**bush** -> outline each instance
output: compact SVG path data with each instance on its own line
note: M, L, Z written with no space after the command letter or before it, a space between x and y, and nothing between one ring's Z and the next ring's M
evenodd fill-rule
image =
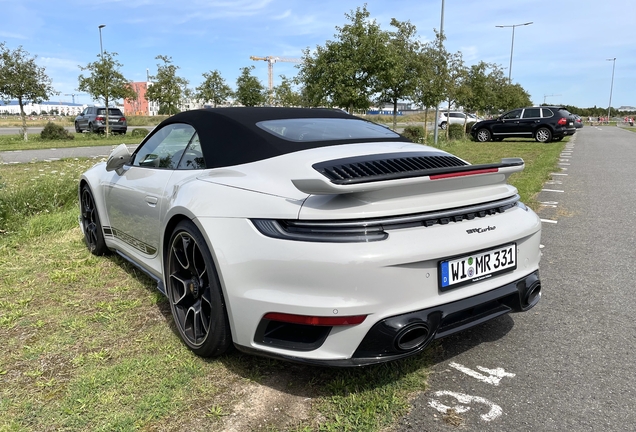
M42 140L72 140L76 137L67 131L63 126L48 122L42 131L40 135Z
M424 128L421 126L407 126L401 134L415 143L423 143L424 137Z
M460 139L464 139L465 135L464 127L463 124L451 124L450 123L448 133L449 131L449 139L453 140Z
M149 133L150 132L146 129L144 128L136 128L138 129L133 129L131 132L131 136L134 137L142 137L142 138L148 135Z
M470 133L471 130L473 125L477 123L475 122L468 122L466 125L466 132L467 134Z

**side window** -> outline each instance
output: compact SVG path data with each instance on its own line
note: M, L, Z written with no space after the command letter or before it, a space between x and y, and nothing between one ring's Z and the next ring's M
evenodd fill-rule
M540 114L541 110L540 108L529 108L525 110L523 114L523 118L538 118L542 116Z
M516 109L518 110L514 110L507 113L502 116L502 119L506 120L507 119L517 119L521 117L522 110L520 109Z
M178 165L177 169L181 170L198 169L205 169L206 167L205 161L202 153L198 134L195 133L189 145L186 149Z
M542 117L544 118L548 118L553 116L553 111L547 108L542 108Z
M195 133L194 128L190 125L176 123L178 124L170 124L155 132L149 139L145 141L137 151L134 157L133 166L167 169L175 169L192 138Z

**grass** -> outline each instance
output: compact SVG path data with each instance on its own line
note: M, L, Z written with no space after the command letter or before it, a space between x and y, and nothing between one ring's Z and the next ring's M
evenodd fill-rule
M131 144L140 144L142 137L131 137L130 132L125 135L112 135L107 138L104 134L81 133L74 133L75 139L62 141L54 140L42 140L39 133L29 133L26 143L20 135L0 135L0 151L30 150L35 149L87 147L96 146L117 145L122 143Z
M15 431L46 430L220 430L227 422L244 420L236 430L291 431L370 431L386 429L408 410L410 394L425 389L428 370L437 346L411 359L359 369L337 370L303 366L232 353L216 359L202 359L192 354L179 340L173 325L169 306L152 281L117 256L95 257L87 252L77 222L77 175L95 162L81 159L4 166L0 174L0 338L4 348L0 353L0 430ZM498 161L501 157L518 156L526 159L526 170L512 179L526 201L530 201L554 167L563 143L543 145L527 141L495 143L451 142L439 146L474 163ZM248 399L258 388L274 398ZM296 414L300 405L306 408L303 415Z
M50 121L65 126L73 126L74 122L75 116L27 116L27 127L43 127ZM168 117L169 116L126 116L127 120L129 126L155 126ZM22 122L20 116L2 116L0 119L0 127L22 127Z

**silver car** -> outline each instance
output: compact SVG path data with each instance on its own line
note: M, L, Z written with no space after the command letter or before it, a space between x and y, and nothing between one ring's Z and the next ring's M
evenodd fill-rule
M105 132L106 126L106 108L98 107L86 107L84 111L77 116L74 123L76 132L79 133L86 131L100 133ZM109 130L113 133L125 134L127 131L127 122L126 118L119 108L108 108L108 116Z

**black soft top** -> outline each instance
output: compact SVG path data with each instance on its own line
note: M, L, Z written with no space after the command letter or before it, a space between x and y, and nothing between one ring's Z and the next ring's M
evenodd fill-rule
M394 137L334 139L329 137L317 138L308 141L287 139L262 127L263 122L271 120L294 119L342 119L372 123L339 110L329 109L254 107L235 107L233 108L212 108L184 111L165 120L157 126L156 131L169 124L184 123L193 126L198 134L207 168L217 168L248 163L302 150L335 145L365 142L410 141L395 133Z

